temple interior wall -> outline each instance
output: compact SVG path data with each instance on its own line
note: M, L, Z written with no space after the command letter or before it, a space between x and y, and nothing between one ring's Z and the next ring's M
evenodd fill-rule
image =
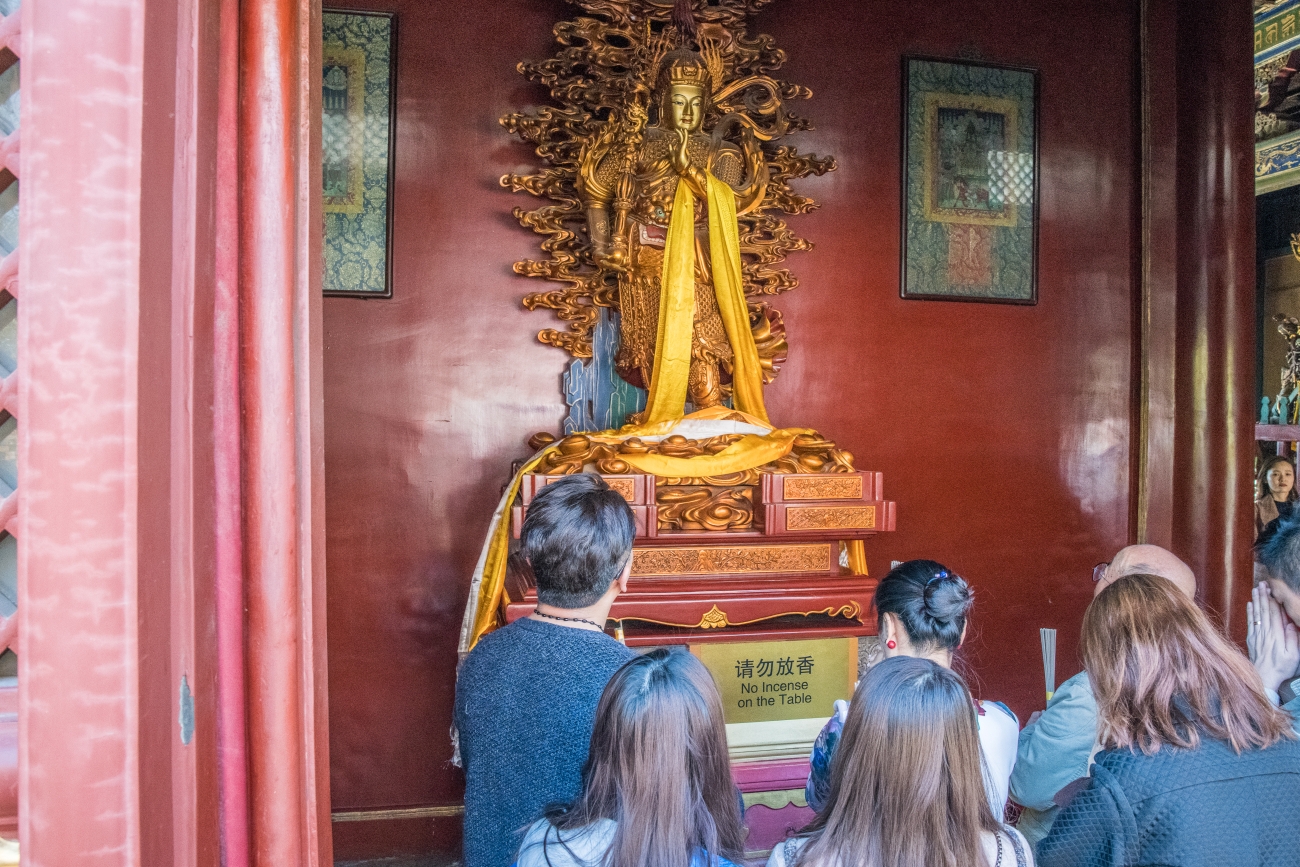
M976 694L1005 701L1024 719L1043 702L1038 627L1058 628L1058 680L1075 673L1080 616L1091 596L1090 569L1129 540L1137 189L1137 11L1134 3L977 0L956 4L922 4L897 0L780 0L755 21L790 56L783 78L812 87L814 99L800 107L817 128L796 138L799 149L837 157L838 171L797 184L822 207L789 223L816 248L787 262L802 285L776 302L788 325L791 356L766 398L776 424L814 427L853 452L860 468L884 472L887 498L898 501L898 531L866 543L870 571L883 576L893 559L938 558L973 582L977 599L963 661ZM459 804L462 784L448 742L458 633L467 587L496 500L530 433L557 429L566 411L558 382L569 357L536 341L536 331L555 324L549 313L523 311L518 299L542 284L512 274L511 262L539 254L536 236L518 226L509 211L532 203L499 187L501 174L534 168L538 158L499 126L498 117L547 98L516 71L515 63L552 54L551 26L576 10L560 0L505 0L479 4L354 0L339 5L397 11L399 31L393 291L392 300L324 300L330 741L334 811ZM1037 306L908 301L899 299L901 55L963 56L1040 68L1041 225ZM334 824L337 857L457 847L459 819L448 818Z

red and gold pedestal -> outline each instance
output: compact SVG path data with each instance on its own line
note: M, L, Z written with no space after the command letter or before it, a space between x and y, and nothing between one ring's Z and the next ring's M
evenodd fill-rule
M895 529L896 505L884 499L880 473L842 471L822 474L760 473L743 486L693 485L636 473L604 476L630 503L637 524L629 589L614 602L610 617L629 646L688 645L711 669L723 695L730 751L737 783L744 796L750 833L746 857L761 860L777 841L812 818L803 794L812 742L833 711L833 701L848 698L856 681L858 638L877 633L872 598L877 582L864 573L862 543L879 533ZM502 613L507 623L529 615L538 601L530 575L516 571L507 578ZM560 475L525 475L511 521L516 538L532 496ZM690 519L709 516L679 508L688 497L707 510L711 504L738 529L711 530ZM748 510L748 521L737 521L724 511L738 506Z

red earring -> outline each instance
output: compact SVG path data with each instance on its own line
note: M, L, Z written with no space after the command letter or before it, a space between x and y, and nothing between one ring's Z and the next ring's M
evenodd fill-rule
M886 646L891 650L897 647L896 640L890 639L886 641Z

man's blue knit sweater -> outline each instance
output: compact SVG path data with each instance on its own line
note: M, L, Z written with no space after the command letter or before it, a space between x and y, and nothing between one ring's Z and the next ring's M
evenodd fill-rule
M604 634L523 618L481 638L462 665L457 679L454 716L466 777L464 829L464 867L506 867L513 861L524 832L545 805L574 799L580 792L582 767L587 757L597 704L608 679L635 654Z

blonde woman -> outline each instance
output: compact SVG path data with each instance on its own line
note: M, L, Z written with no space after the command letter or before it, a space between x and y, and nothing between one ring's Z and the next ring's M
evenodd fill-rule
M1192 602L1164 578L1139 574L1119 578L1095 597L1084 617L1080 651L1098 704L1098 736L1103 748L1096 758L1088 785L1057 817L1050 834L1037 846L1040 863L1046 867L1121 867L1127 865L1292 867L1300 861L1300 742L1296 742L1289 715L1272 704L1255 669Z

